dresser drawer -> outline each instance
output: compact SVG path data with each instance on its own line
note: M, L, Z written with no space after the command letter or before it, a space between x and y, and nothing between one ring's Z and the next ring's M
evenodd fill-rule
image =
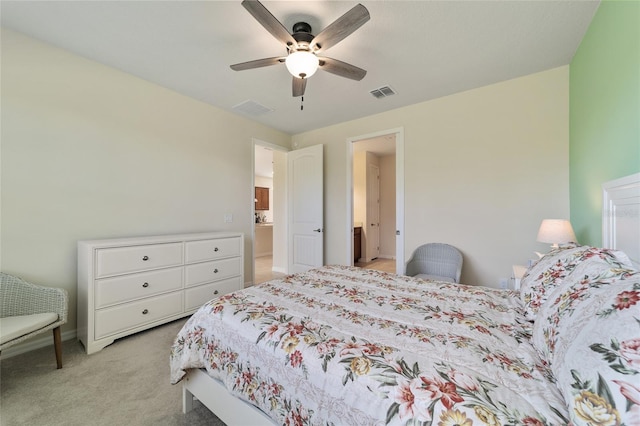
M233 237L229 238L224 238L209 240L191 241L186 243L186 252L185 259L186 263L192 263L216 259L241 255L240 251L242 246L240 237Z
M162 319L168 317L182 313L183 297L183 292L174 292L116 306L99 310L95 312L95 336L97 339Z
M95 288L95 304L96 308L100 308L118 303L147 297L174 290L178 290L182 288L182 277L183 271L182 267L175 267L177 268L163 269L155 271L132 274L97 280Z
M146 270L182 265L183 251L181 242L164 244L144 245L101 249L97 250L96 269L96 278Z
M242 262L240 257L233 258L201 263L192 265L187 265L185 268L185 286L192 286L209 282L223 279L238 275L241 275Z
M210 300L228 293L242 289L243 285L240 277L235 277L211 283L189 288L185 292L185 311L195 310Z

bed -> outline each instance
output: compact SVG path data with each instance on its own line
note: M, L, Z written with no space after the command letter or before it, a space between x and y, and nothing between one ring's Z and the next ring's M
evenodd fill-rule
M640 273L622 251L570 244L551 252L527 269L518 292L439 282L344 266L327 266L262 284L209 301L194 314L179 333L171 351L171 383L183 383L184 409L190 410L194 395L227 424L428 425L556 425L560 424L591 425L640 424Z

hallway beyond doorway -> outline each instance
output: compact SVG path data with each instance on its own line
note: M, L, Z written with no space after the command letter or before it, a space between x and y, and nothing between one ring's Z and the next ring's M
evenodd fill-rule
M396 273L396 261L393 259L383 259L379 258L369 262L358 262L353 265L359 267L366 269L370 269L382 271L392 273Z
M285 274L272 271L273 260L271 256L263 256L255 258L255 280L254 284L257 284L271 280L281 278L285 276Z

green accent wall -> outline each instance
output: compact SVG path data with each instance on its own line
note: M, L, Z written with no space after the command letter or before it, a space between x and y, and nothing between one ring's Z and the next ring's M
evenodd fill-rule
M602 246L601 210L602 206L602 183L632 174L640 172L640 1L602 1L570 65L570 211L571 221L580 244Z

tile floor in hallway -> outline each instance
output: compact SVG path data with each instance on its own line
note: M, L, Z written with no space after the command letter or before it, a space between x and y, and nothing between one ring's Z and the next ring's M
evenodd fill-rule
M395 273L396 269L396 259L385 259L379 258L369 262L358 262L353 265L361 268L378 270L386 272Z

